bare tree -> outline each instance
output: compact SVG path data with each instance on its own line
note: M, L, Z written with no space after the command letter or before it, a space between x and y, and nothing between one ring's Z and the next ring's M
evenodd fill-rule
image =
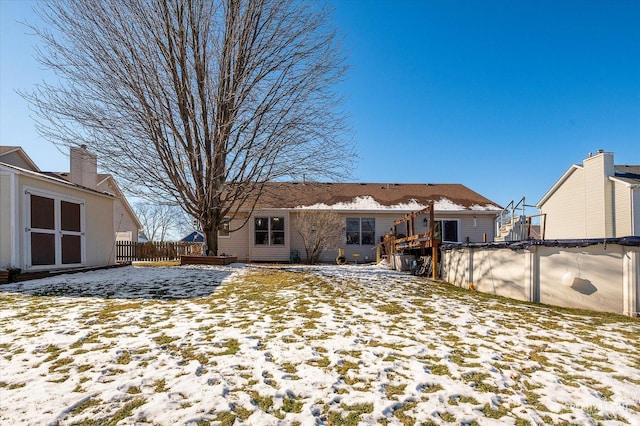
M44 0L37 9L47 28L34 28L44 44L39 51L39 61L58 75L56 84L43 83L26 95L37 115L39 132L61 147L84 144L98 155L101 166L126 182L129 192L150 200L162 200L177 204L199 221L210 251L217 252L217 228L225 216L233 218L242 206L253 209L267 181L287 179L341 179L347 176L353 152L336 88L346 70L339 40L330 25L330 11L320 3L284 0Z
M294 220L294 227L303 240L306 254L306 262L310 264L314 264L318 262L320 256L323 251L330 248L337 248L344 237L344 218L340 217L336 212L330 211L316 211L302 210Z
M132 206L143 227L144 235L151 241L165 241L176 232L182 232L185 228L185 224L188 220L183 212L179 207L175 206L152 204L142 202L138 202Z

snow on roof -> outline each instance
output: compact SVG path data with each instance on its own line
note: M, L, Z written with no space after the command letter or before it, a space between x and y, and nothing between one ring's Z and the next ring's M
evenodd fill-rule
M382 205L370 196L355 197L351 202L340 202L330 205L324 203L320 203L304 206L296 206L297 209L322 210L387 210L410 211L416 211L424 209L428 205L419 203L417 200L413 199L406 203L402 203L391 205ZM434 203L434 209L438 211L457 211L468 210L463 206L456 203L447 198L442 198ZM495 205L487 204L483 206L475 204L468 208L475 211L493 211L499 209Z
M380 210L415 211L425 207L431 202L435 202L435 210L446 211L498 211L502 209L499 205L461 184L392 184L370 183L315 183L271 182L265 185L264 191L260 197L259 204L260 208L273 208L335 210Z

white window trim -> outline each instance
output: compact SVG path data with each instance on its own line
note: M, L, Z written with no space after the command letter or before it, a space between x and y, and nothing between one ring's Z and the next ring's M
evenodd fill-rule
M86 265L86 237L85 233L86 229L85 214L85 200L83 199L61 194L39 188L24 186L23 189L24 198L23 209L23 222L25 225L25 231L23 235L24 241L24 261L26 270L44 270L54 268L70 268ZM30 226L31 199L30 195L34 195L52 199L54 200L54 230L36 228L38 233L49 233L55 235L55 264L51 265L31 265L31 233L33 230ZM80 232L74 231L63 231L61 228L61 200L80 205ZM81 237L81 263L67 264L62 263L62 235L75 235Z
M452 221L457 222L457 226L456 228L457 232L456 239L458 240L454 241L442 240L442 242L460 242L461 240L461 220L458 218L434 218L434 223L439 222L448 221ZM441 239L444 235L444 231L441 223Z
M264 216L262 215L258 215L253 217L252 232L253 246L257 248L274 247L284 247L287 245L286 234L286 222L284 222L286 218L285 216L273 215L268 215ZM271 241L271 232L272 234L271 226L271 222L273 217L282 218L284 225L283 234L283 244L273 244ZM266 218L268 226L267 231L268 244L257 244L255 236L256 231L255 226L255 219L259 218Z
M220 229L217 230L217 235L219 239L229 239L231 238L231 234L229 230L228 234L229 235L220 235ZM226 220L229 225L229 229L230 229L231 218L229 216L225 216L223 219L223 223Z
M376 239L376 217L351 217L345 217L345 230L344 237L346 241L347 228L346 223L348 219L358 219L359 223L359 240L357 244L345 244L351 246L374 246ZM362 241L363 232L362 227L362 219L373 219L374 223L374 227L373 232L374 233L373 238L374 243L370 244L363 244Z

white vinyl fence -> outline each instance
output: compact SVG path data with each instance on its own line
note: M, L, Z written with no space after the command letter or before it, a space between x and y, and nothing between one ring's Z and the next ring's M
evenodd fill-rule
M637 236L628 238L601 240L532 241L515 243L471 244L459 246L443 245L441 275L443 280L458 286L521 300L574 308L617 313L629 316L638 316L640 311L640 240Z

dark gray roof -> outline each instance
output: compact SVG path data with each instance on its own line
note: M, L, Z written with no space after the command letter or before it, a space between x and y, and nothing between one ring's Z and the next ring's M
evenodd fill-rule
M640 184L640 165L614 165L615 173L615 178L627 183L632 184Z

